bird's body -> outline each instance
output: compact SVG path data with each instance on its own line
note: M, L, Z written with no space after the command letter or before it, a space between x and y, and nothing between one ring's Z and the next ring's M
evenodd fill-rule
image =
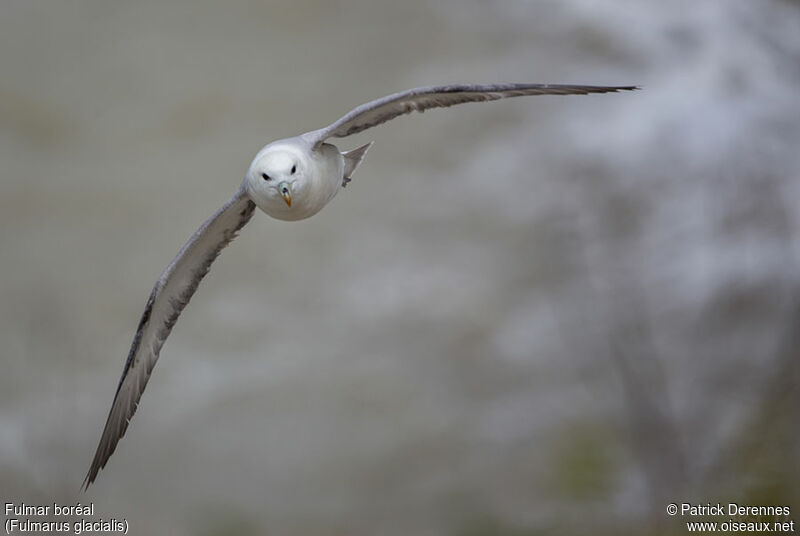
M290 221L305 219L319 212L350 180L372 143L344 153L325 140L331 137L346 137L410 112L470 102L479 102L526 95L558 95L604 93L636 89L636 86L601 86L526 84L495 84L425 87L394 94L361 105L327 127L295 137L272 142L259 151L250 166L243 182L232 198L199 228L161 275L148 299L123 370L99 445L84 483L85 488L93 482L112 454L128 426L164 343L177 319L217 256L251 218L256 206L274 218Z

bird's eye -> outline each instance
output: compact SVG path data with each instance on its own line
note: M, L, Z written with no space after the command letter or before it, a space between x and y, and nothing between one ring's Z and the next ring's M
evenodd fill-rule
M260 174L265 181L270 181L271 179L271 178L268 174L264 173Z
M295 174L296 170L296 165L293 165L292 169L291 170L291 174Z

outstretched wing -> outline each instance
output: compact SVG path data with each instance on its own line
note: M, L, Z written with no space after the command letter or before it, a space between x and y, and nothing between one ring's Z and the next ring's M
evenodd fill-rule
M527 95L579 95L595 93L605 93L638 89L636 86L600 86L578 85L536 84L516 84L460 85L423 87L393 94L361 105L327 127L303 135L306 139L316 146L330 137L345 137L362 131L413 111L423 112L430 108L445 107L468 102L480 102Z
M221 250L234 239L238 232L252 217L255 205L246 195L244 188L240 188L235 195L197 230L161 275L150 295L132 343L100 441L90 468L82 486L85 490L93 482L114 451L135 411L158 357L161 348L178 318Z

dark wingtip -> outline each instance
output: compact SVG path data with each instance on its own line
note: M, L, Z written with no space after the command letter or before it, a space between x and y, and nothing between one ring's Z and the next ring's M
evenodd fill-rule
M80 491L85 492L88 490L89 486L93 484L103 466L98 465L96 459L94 459L90 468L85 477L81 486Z
M90 486L94 479L90 479L91 470L86 476L78 492L82 492L84 493L88 490L89 484Z
M600 92L610 92L629 91L634 91L643 89L638 85L630 85L628 86L588 86L591 88L597 90Z
M631 91L642 90L641 86L635 85L628 86L600 86L608 92Z
M627 86L571 86L576 91L571 91L563 94L570 95L577 95L600 94L615 93L623 91L634 91L641 90L643 87L636 85L631 85Z

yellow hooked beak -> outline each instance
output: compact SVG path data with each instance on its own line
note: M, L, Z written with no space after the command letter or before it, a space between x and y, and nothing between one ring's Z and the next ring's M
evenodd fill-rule
M278 186L280 192L287 205L287 206L291 207L292 198L291 197L291 190L287 182L281 182Z

